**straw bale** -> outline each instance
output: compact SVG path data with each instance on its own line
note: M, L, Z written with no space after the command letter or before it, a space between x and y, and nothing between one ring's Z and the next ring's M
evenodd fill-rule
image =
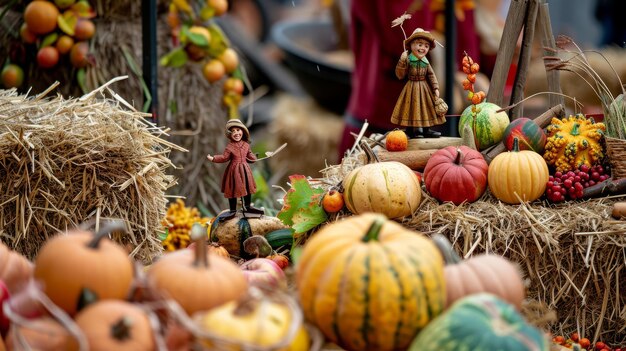
M503 255L519 265L527 282L527 299L525 313L535 322L556 334L564 335L576 331L593 340L602 340L611 344L623 344L626 339L626 221L611 219L612 204L619 200L619 196L556 204L540 201L518 205L506 205L494 198L488 191L479 201L458 206L448 203L441 204L424 191L424 198L418 210L413 216L404 218L401 222L405 226L430 235L440 233L447 237L461 256L466 258L485 252ZM313 181L318 185L329 187L339 182L348 172L362 164L358 157L359 149L352 154L344 158L341 164L331 166L323 170L324 177ZM351 215L343 212L339 217Z
M46 92L39 95L19 95L15 89L0 91L0 238L5 244L32 259L46 239L91 219L120 218L128 222L129 234L113 238L129 249L132 257L149 264L162 250L158 235L162 230L160 223L166 212L166 190L175 183L174 177L164 172L173 165L168 158L171 150L181 148L163 139L165 132L146 121L147 115L122 105L128 104L106 86L79 99L65 99L60 95L46 98Z
M218 187L222 169L207 162L206 155L221 152L224 146L223 127L227 119L226 109L221 102L223 80L210 85L203 77L200 64L190 63L180 68L158 67L158 97L157 124L172 129L170 141L193 152L183 153L173 150L171 158L178 167L172 172L180 181L169 192L186 198L186 202L193 205L201 202L216 214L227 205ZM142 32L140 12L141 1L124 1L100 0L93 4L100 15L94 19L97 29L91 45L96 64L86 69L86 90L91 91L115 77L127 75L128 79L116 86L116 92L137 109L142 111L144 100L144 84L142 76ZM56 81L63 82L57 91L67 98L84 94L73 76L75 71L63 61L55 70L40 70L32 61L26 68L24 88L36 93L43 91ZM157 53L159 57L173 48L165 16L161 13L157 23ZM22 19L17 11L9 10L4 20L10 28L19 28ZM0 32L0 47L7 46L17 41L8 34ZM109 8L106 15L98 7ZM163 1L159 1L158 6L162 9Z

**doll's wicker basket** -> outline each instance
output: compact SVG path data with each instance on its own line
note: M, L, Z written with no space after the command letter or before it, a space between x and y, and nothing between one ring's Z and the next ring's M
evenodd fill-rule
M445 116L448 110L448 106L447 104L442 98L438 97L434 100L435 111L438 116Z

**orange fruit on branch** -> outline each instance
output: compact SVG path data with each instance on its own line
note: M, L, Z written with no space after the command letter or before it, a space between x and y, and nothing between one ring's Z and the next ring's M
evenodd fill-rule
M387 134L385 142L385 146L388 151L403 151L407 149L408 145L408 137L404 131L397 129L392 131Z
M231 49L233 48L228 48L224 50L224 51L218 58L219 61L223 63L224 67L225 67L226 73L230 73L234 72L237 68L239 64L239 60L238 55L235 50Z
M38 51L37 56L37 62L40 67L45 69L55 67L59 60L59 51L53 46L49 46L42 48Z
M49 33L56 29L57 25L57 19L59 15L59 9L52 3L47 1L35 0L27 5L24 12L24 19L28 28L32 33L40 35Z
M56 47L60 54L64 55L70 52L74 44L74 39L71 37L67 35L63 35L57 40L56 45Z
M20 29L20 36L23 42L29 44L34 44L37 40L37 35L28 29L27 23L23 23Z
M11 88L16 88L22 85L24 77L24 73L21 67L15 64L6 65L0 74L1 81L3 86L8 89Z
M81 41L82 42L75 43L72 47L70 51L70 61L73 66L77 68L81 68L86 67L89 63L87 56L89 52L89 47L87 42Z
M75 26L74 33L74 37L79 41L83 40L87 40L93 37L95 33L95 25L92 20L86 19L79 19Z
M203 68L203 74L206 79L211 83L216 82L223 78L226 73L225 67L222 62L216 59L213 59L207 62Z
M324 210L328 213L335 213L341 210L344 206L344 201L343 194L335 190L329 190L324 196L322 200L322 206Z

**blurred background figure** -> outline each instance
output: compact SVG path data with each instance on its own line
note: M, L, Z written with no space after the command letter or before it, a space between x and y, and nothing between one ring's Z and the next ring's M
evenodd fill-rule
M626 1L622 0L597 0L594 15L596 20L600 23L601 29L601 34L599 44L601 46L617 45L618 46L624 48L626 47L626 22L623 15L626 14Z

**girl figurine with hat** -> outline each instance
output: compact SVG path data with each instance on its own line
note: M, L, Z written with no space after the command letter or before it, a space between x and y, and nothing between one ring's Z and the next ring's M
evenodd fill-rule
M398 79L407 78L407 82L402 90L392 113L391 122L397 125L406 127L408 136L412 138L419 137L436 138L442 136L439 132L430 130L430 127L446 123L445 114L447 110L447 106L439 96L439 85L433 70L426 57L427 53L435 47L435 39L431 33L418 27L404 42L404 50L396 66L395 72Z
M214 155L208 154L207 159L212 162L217 163L229 162L222 177L221 190L229 203L229 212L224 216L219 216L226 219L231 218L235 215L238 198L243 198L243 211L247 213L258 214L263 214L264 210L255 208L251 206L251 195L256 192L256 184L250 167L247 163L252 163L257 160L256 156L251 152L250 143L250 135L246 126L238 119L231 119L226 123L225 130L226 137L230 140L222 155Z

